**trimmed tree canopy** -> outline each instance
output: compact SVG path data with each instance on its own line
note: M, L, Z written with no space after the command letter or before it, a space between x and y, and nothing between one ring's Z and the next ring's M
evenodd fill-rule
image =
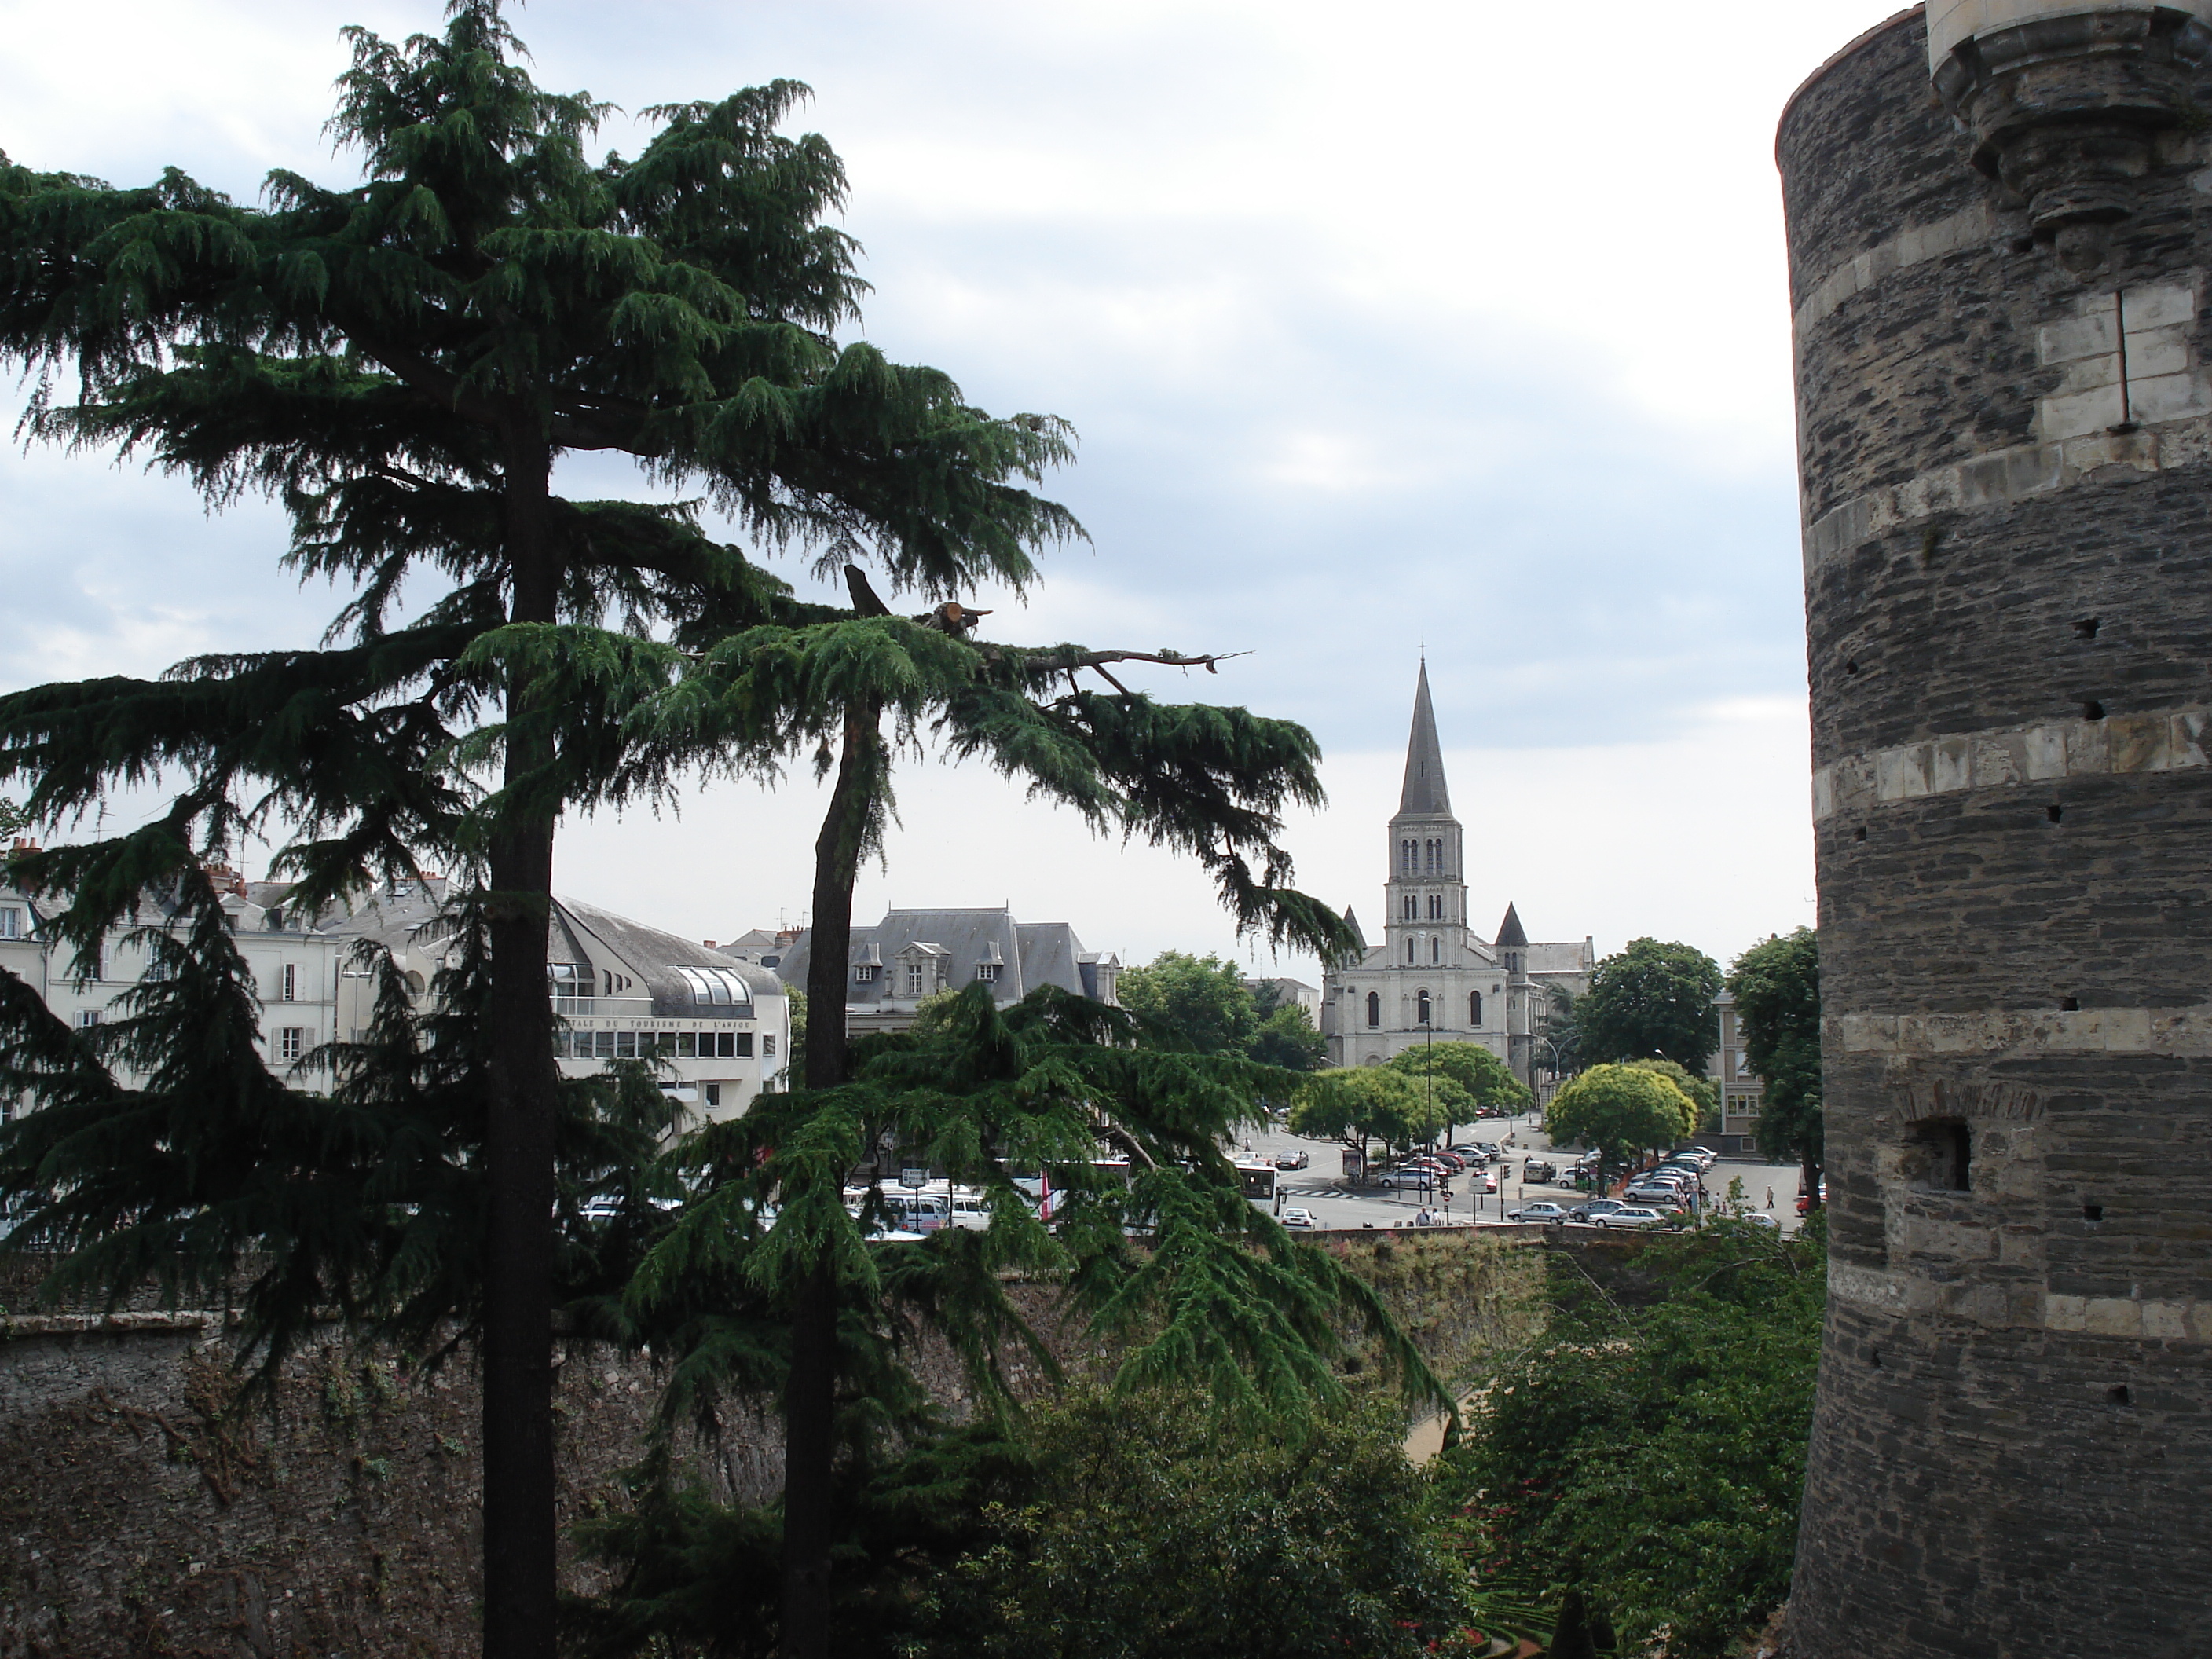
M1618 1162L1634 1151L1669 1146L1695 1130L1698 1118L1696 1104L1663 1074L1628 1066L1605 1065L1591 1068L1569 1082L1556 1094L1546 1115L1547 1133L1556 1144L1578 1142L1601 1150L1608 1162Z

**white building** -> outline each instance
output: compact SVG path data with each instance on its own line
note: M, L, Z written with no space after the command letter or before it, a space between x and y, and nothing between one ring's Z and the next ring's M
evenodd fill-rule
M704 1120L739 1115L759 1094L782 1088L790 1046L788 1001L775 973L577 901L556 897L548 941L548 994L562 1023L556 1040L561 1072L582 1076L615 1059L656 1060L665 1088ZM369 939L390 952L426 1013L453 941L436 926L445 913L449 884L440 877L386 885L349 912L305 918L286 908L287 884L249 883L220 869L212 872L260 1000L263 1050L272 1069L288 1069L331 1040L361 1041L371 1019L376 981L354 958L357 942ZM120 1016L118 1000L143 976L145 951L128 936L167 914L151 897L139 919L113 925L95 962L81 965L68 948L44 936L40 904L0 878L0 963L40 991L54 1012L79 1028ZM313 1089L319 1080L311 1070L296 1081Z
M1389 821L1384 939L1379 945L1365 945L1356 961L1325 973L1320 1021L1332 1066L1378 1065L1408 1048L1433 1041L1469 1042L1489 1048L1525 1082L1541 1051L1539 1030L1555 986L1580 995L1595 963L1594 938L1564 943L1531 943L1510 902L1494 939L1486 943L1473 927L1469 918L1464 830L1452 812L1425 660L1420 669L1399 809Z

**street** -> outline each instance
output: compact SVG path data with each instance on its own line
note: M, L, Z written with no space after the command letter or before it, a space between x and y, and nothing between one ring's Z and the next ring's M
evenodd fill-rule
M1306 1139L1275 1127L1249 1135L1237 1149L1266 1159L1299 1148L1312 1160L1305 1170L1283 1172L1279 1178L1279 1208L1303 1207L1312 1212L1322 1229L1392 1228L1409 1224L1424 1206L1447 1212L1442 1199L1412 1191L1346 1190L1341 1176L1343 1146L1334 1139ZM1469 1170L1451 1177L1447 1218L1453 1223L1498 1223L1525 1201L1547 1199L1570 1207L1587 1196L1569 1186L1524 1182L1521 1175L1528 1157L1549 1157L1553 1150L1536 1116L1489 1120L1455 1131L1453 1140L1497 1142L1506 1155L1490 1168L1501 1190L1489 1196L1472 1189ZM1795 1166L1724 1157L1703 1177L1706 1192L1716 1204L1725 1199L1731 1179L1741 1179L1749 1207L1773 1214L1785 1233L1795 1233L1802 1221L1795 1208L1799 1174ZM1576 1155L1571 1149L1551 1160L1564 1164Z

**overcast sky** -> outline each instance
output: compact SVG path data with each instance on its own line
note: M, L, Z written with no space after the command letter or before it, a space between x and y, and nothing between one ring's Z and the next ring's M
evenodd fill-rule
M1515 900L1534 938L1683 939L1721 957L1814 917L1787 295L1772 131L1784 99L1821 59L1895 9L1885 0L1416 3L1412 0L928 0L600 4L540 0L514 15L543 83L637 108L792 76L816 92L802 119L843 155L872 299L859 331L897 357L945 368L986 409L1056 412L1080 432L1081 459L1053 482L1092 544L1053 556L1026 610L986 593L996 637L1249 653L1215 678L1155 675L1152 690L1243 704L1308 724L1325 747L1330 807L1292 827L1301 884L1376 925L1419 652L1425 646L1480 926ZM169 165L250 199L276 166L351 182L321 135L348 21L396 34L439 26L431 3L0 3L0 146L19 162L139 184ZM0 686L161 668L190 653L310 643L337 605L279 571L282 522L256 505L209 518L186 487L81 454L0 453ZM1073 923L1088 945L1143 961L1165 947L1230 951L1231 931L1197 873L1159 854L1100 842L977 771L909 767L888 868L866 873L857 907L995 905ZM572 823L560 844L560 888L684 934L713 939L805 916L817 798L803 778L775 792L717 786L672 817ZM591 495L644 493L598 461L562 480ZM617 118L605 140L634 153L641 129Z

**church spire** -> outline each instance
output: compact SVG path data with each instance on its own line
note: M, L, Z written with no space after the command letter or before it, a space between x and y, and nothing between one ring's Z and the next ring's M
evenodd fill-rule
M1424 656L1420 666L1399 815L1449 815L1451 810Z

